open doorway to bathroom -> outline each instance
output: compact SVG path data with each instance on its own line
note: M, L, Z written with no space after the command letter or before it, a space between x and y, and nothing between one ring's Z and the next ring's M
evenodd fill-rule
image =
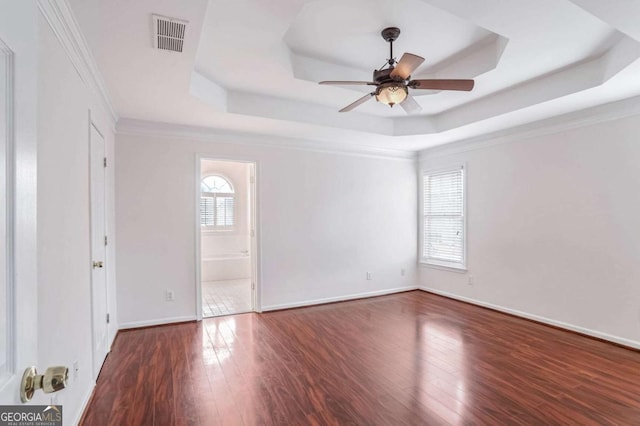
M255 270L255 163L249 162L204 158L200 158L198 175L197 214L199 241L198 278L199 318L234 314L255 311Z

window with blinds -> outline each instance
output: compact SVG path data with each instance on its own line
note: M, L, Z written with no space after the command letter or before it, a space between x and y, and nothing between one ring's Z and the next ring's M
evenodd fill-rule
M422 261L426 263L457 268L465 268L465 228L464 205L464 171L463 166L448 170L435 172L427 172L423 174L423 226Z
M221 176L207 176L201 180L200 217L201 226L210 229L232 229L234 225L234 218L235 192L230 182Z
M232 227L234 224L234 196L221 196L213 193L211 196L201 196L200 213L201 226L220 227Z

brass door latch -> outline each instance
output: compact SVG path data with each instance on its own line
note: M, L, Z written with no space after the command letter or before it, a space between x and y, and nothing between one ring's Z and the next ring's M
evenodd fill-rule
M93 267L94 269L99 268L103 268L104 265L102 261L93 261Z

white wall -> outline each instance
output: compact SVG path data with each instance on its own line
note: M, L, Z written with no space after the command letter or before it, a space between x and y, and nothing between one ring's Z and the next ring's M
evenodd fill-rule
M267 308L405 287L415 286L416 244L416 192L415 163L411 161L325 153L273 147L247 145L253 138L220 136L213 140L174 139L150 136L118 134L116 140L116 204L118 305L121 325L129 326L180 319L195 318L195 183L196 154L257 161L259 241L261 252L259 260L262 308ZM175 290L175 302L164 302L164 290ZM373 272L373 280L366 281L366 271ZM406 276L399 275L402 268L406 270Z
M454 163L467 162L468 274L463 274L423 267L418 271L421 286L548 320L627 344L640 346L640 225L640 143L640 117L636 116L555 134L488 146L459 153L447 154L447 148L423 152L422 168L433 168ZM473 275L473 286L468 285L468 276Z
M64 405L65 425L76 420L93 387L92 366L92 341L91 288L89 168L89 114L105 137L107 156L113 158L113 136L112 125L86 86L45 18L40 15L38 52L40 72L38 82L38 192L37 200L38 246L37 268L38 272L38 331L38 370L53 365L65 365L71 369L76 360L79 365L78 378L71 371L69 387L58 394L58 403ZM107 169L107 187L109 192L107 203L107 229L113 229L113 167ZM113 251L106 261L109 280L110 310L115 320ZM116 330L113 323L109 334L112 339Z

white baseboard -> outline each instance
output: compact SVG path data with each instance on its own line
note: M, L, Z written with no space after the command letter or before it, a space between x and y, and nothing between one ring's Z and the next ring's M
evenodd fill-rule
M266 306L262 306L262 312L294 308L317 305L329 303L345 301L366 298L404 292L418 289L417 285L397 288L380 290L371 292L359 293L335 297L302 301L290 303Z
M571 324L512 309L486 302L435 289L426 287L418 287L419 290L440 295L448 298L455 299L509 314L543 323L608 341L636 349L640 349L640 342L585 328Z
M196 315L190 316L174 317L149 320L139 321L124 323L119 325L119 330L122 330L136 328L152 326L192 321L196 321Z
M91 398L93 391L95 387L95 383L96 382L92 381L90 386L82 401L80 408L77 413L73 423L74 425L78 425L84 413Z

